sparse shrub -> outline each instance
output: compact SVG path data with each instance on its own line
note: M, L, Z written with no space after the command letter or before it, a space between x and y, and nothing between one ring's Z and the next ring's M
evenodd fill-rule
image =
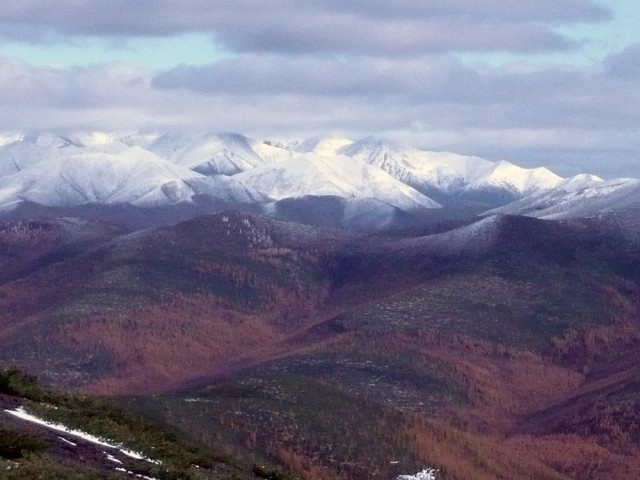
M6 368L0 368L0 393L4 393L10 395L20 396L35 401L43 401L47 395L45 390L39 385L36 377L24 373L16 367L10 367Z
M269 466L259 465L254 465L252 471L255 476L267 480L297 480L295 476L288 472L283 472L279 470Z
M40 452L44 450L46 446L44 442L35 436L0 427L0 457L8 459L19 459L30 453Z

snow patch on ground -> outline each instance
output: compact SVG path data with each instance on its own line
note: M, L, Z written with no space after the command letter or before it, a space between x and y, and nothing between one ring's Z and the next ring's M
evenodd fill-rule
M427 468L414 475L400 475L396 477L396 480L437 480L437 476L438 470L431 468Z
M402 250L407 249L413 250L417 248L428 249L438 252L453 255L476 253L483 253L492 246L497 231L502 220L502 215L492 215L469 225L463 226L446 232L414 238L407 239L395 242L391 247Z
M118 450L123 454L132 458L140 460L143 460L160 465L159 461L150 459L146 457L141 453L124 448L120 445L109 442L87 433L79 430L69 428L61 424L50 422L30 414L23 407L19 407L14 410L5 410L5 412L23 420L31 422L48 428L60 432L80 438L91 443Z
M58 436L59 439L65 443L72 446L76 447L77 445L76 443L72 442L61 436Z
M126 470L127 469L120 467L115 468L115 470L119 472L128 474L134 476L135 478L139 478L145 480L159 480L153 477L150 477L139 474L134 474L134 472Z

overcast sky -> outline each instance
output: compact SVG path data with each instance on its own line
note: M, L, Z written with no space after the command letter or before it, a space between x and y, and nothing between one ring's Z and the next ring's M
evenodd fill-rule
M589 171L606 177L640 175L640 3L636 0L178 0L22 0L0 4L0 129L8 131L81 129L234 131L258 138L293 138L322 134L340 134L354 138L371 135L394 139L423 148L479 155L493 160L504 159L526 166L544 165L563 175Z

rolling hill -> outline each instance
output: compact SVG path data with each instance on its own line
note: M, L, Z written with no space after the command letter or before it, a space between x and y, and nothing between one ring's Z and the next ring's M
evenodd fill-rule
M514 216L496 216L426 235L396 232L392 235L356 234L288 223L246 213L229 211L172 225L128 233L103 224L73 228L73 236L59 233L74 223L63 219L45 228L36 224L6 224L3 231L18 232L42 250L18 257L6 255L15 264L0 286L0 362L17 364L56 386L118 396L120 404L178 428L207 449L224 444L244 461L276 463L306 478L385 478L435 467L439 479L498 478L634 478L639 473L635 399L640 283L640 243L608 218L553 221ZM87 239L86 231L102 232Z

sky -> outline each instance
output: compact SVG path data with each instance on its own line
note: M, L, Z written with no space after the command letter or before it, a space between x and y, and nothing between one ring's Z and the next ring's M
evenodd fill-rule
M594 173L606 178L640 175L640 4L635 0L226 0L109 0L23 0L0 3L0 130L8 132L87 130L116 131L234 131L256 138L291 139L317 135L370 136L386 138L429 150L445 150L530 166L547 166L559 174Z

